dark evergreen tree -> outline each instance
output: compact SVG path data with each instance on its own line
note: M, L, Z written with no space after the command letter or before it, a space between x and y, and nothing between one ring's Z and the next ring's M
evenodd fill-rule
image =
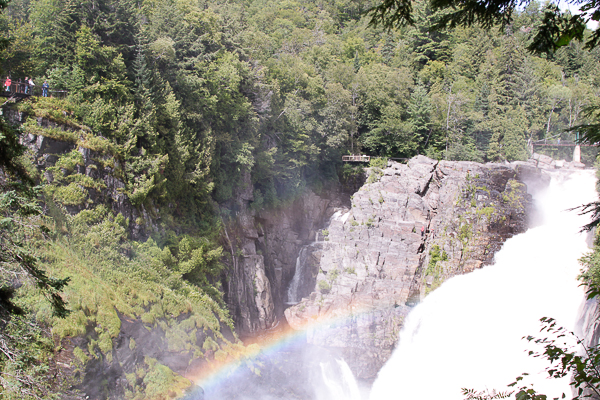
M411 97L408 107L408 122L414 135L417 136L417 140L419 144L418 149L419 153L424 153L430 141L433 131L431 119L432 106L427 94L426 88L420 80L416 85Z

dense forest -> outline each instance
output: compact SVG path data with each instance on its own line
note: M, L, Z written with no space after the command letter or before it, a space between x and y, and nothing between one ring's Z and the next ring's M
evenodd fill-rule
M307 183L334 178L341 154L358 153L390 157L410 157L418 153L445 159L488 161L527 159L526 141L559 137L567 128L582 122L582 109L598 96L598 50L586 51L578 41L545 58L530 55L525 48L542 15L536 3L531 4L505 33L472 28L428 34L428 26L436 20L423 3L416 4L416 25L391 32L370 28L361 13L368 5L361 2L308 3L284 2L221 3L217 2L43 2L13 0L1 22L13 44L2 54L2 69L14 79L31 75L38 84L47 79L52 88L69 90L68 102L77 121L110 141L124 159L128 192L136 192L135 203L142 203L148 194L168 202L190 190L195 198L210 194L220 204L230 199L243 170L251 171L258 199L270 205L293 195Z
M588 50L575 41L546 56L529 54L527 47L543 17L540 4L533 2L503 31L473 27L429 32L441 13L432 13L425 2L415 2L415 24L391 31L371 26L363 13L371 5L364 1L220 0L12 0L0 15L0 31L7 44L0 53L1 76L14 80L31 77L38 87L47 80L51 94L62 90L67 96L34 97L3 109L26 117L16 127L4 122L0 142L5 147L17 136L39 135L88 149L90 157L74 149L48 164L22 148L2 176L1 220L2 240L20 252L0 258L3 302L0 371L1 399L75 397L81 369L92 359L111 359L111 348L121 326L119 315L137 318L168 333L171 345L196 357L225 357L250 351L233 336L220 333L233 326L222 293L224 242L221 230L236 210L236 188L252 185L254 209L284 205L309 187L317 190L328 182L343 179L353 169L341 163L342 154L363 154L387 158L406 158L420 154L439 159L483 161L525 160L530 156L528 143L539 140L575 140L569 128L586 122L584 109L600 100L600 49ZM127 378L124 398L149 399L184 390L186 381L148 356ZM133 221L102 198L105 173L122 183L116 195L127 199L136 217ZM74 345L75 363L67 374L57 356L67 338L87 337ZM206 331L202 347L195 344L196 329ZM14 188L31 181L24 196ZM92 157L97 176L85 168ZM30 261L31 270L23 269L23 257Z

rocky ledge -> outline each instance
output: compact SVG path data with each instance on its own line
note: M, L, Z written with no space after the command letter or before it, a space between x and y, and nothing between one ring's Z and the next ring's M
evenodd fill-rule
M483 164L468 162L435 161L419 155L405 164L389 162L386 169L370 169L368 182L352 198L351 207L336 212L325 229L320 232L317 250L302 273L313 283L314 290L285 311L285 318L294 329L309 329L309 342L338 349L359 379L373 379L392 352L405 316L426 294L454 275L466 273L493 262L493 256L506 239L527 229L532 208L532 197L528 192L526 182L544 186L550 179L535 163Z

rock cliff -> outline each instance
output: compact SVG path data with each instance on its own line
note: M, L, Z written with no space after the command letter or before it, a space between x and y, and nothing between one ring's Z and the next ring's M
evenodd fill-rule
M233 221L226 225L226 246L230 251L230 256L224 258L224 263L230 265L225 286L227 302L236 324L236 332L242 337L255 336L278 325L283 318L284 307L288 299L287 289L294 275L298 256L304 247L315 241L318 233L331 216L338 210L343 208L344 201L349 202L349 195L344 193L340 186L317 195L310 190L287 206L272 210L258 212L251 208L252 194L237 193L239 211ZM314 287L314 282L305 290L307 295Z
M40 134L27 133L22 138L22 143L28 147L33 157L35 165L42 174L41 183L48 184L55 182L58 174L64 177L79 175L87 177L85 181L79 183L75 189L77 201L73 201L72 197L65 200L46 192L45 200L47 210L51 203L57 203L72 215L84 209L94 208L96 204L102 204L129 220L129 228L132 239L145 241L153 231L158 233L160 214L158 209L151 201L146 205L134 206L127 195L123 178L124 164L111 152L108 140L99 136L94 136L94 143L83 136L86 132L78 128L55 122L46 118L36 117L37 126ZM28 117L26 113L11 109L3 109L8 121L16 125L24 123ZM60 162L61 158L68 158L73 150L80 154L74 161L72 168L67 168ZM60 172L52 169L60 164ZM52 132L57 137L50 137L47 132Z
M372 169L368 182L353 196L350 207L336 210L327 227L323 229L304 273L315 281L313 292L285 310L285 318L294 329L310 328L309 339L311 343L339 349L357 377L371 380L391 354L404 318L415 304L430 291L452 276L469 272L492 262L494 254L507 238L526 230L532 204L531 196L527 192L526 180L544 181L544 174L532 164L480 164L468 162L435 161L419 155L405 164L390 162L384 170ZM321 321L328 325L314 328Z

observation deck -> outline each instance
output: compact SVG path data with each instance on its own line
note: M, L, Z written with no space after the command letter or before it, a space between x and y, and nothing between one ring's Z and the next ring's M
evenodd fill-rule
M342 161L345 162L369 162L370 160L370 156L364 155L346 155L342 156Z
M2 85L0 88L0 95L3 97L7 97L15 102L33 96L39 97L43 96L43 88L38 85L31 85L24 83L12 82L7 91L4 82L6 81L2 81ZM64 90L59 90L48 88L46 97L62 98L67 97L68 91Z

